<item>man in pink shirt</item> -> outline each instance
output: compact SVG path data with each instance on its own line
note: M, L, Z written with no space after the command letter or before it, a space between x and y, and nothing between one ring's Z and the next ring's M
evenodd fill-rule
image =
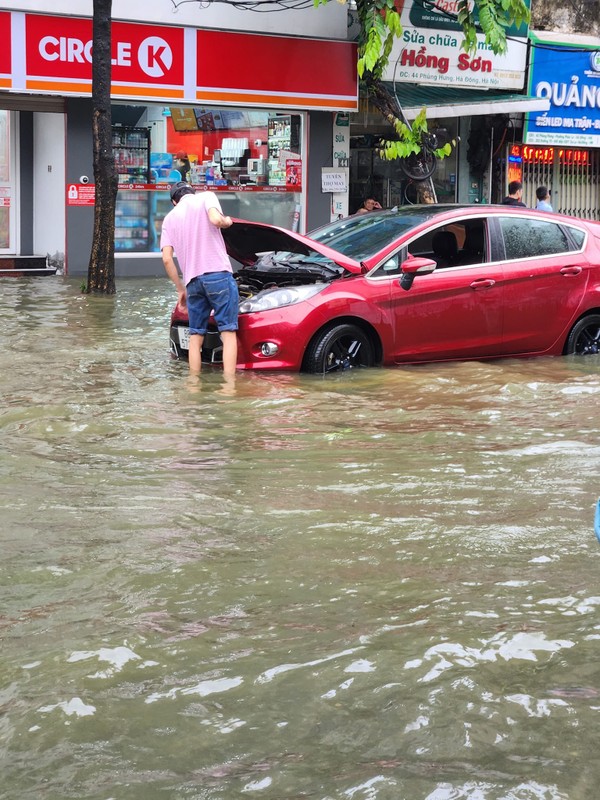
M237 339L239 294L221 231L233 225L231 217L223 215L217 195L210 191L198 193L186 182L178 182L171 187L170 194L174 207L166 216L163 222L160 245L166 273L175 285L179 296L179 305L188 308L190 336L189 355L189 372L198 375L201 370L201 350L210 315L213 310L223 345L223 372L228 377L235 374L237 359ZM179 274L173 257L176 256L183 278Z

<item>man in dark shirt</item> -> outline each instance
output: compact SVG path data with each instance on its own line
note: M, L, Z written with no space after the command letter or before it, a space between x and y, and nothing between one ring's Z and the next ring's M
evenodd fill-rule
M522 200L522 183L516 180L511 182L508 187L508 195L503 199L502 204L504 205L526 207L525 203Z

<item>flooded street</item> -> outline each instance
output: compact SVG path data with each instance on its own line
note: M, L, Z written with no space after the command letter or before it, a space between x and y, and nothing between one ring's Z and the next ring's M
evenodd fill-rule
M219 371L206 370L199 386L189 386L186 366L168 357L168 320L176 294L167 279L121 279L115 299L82 296L79 281L59 278L0 279L1 376L2 382L0 473L0 799L5 800L229 800L238 796L267 800L591 800L600 780L596 737L599 717L600 547L593 530L594 507L600 492L600 356L453 364L356 371L325 379L307 375L240 373L233 388L223 384Z

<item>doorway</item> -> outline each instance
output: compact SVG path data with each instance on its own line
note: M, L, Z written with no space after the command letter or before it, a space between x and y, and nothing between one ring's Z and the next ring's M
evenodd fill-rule
M14 112L0 109L0 254L16 254L16 238L17 222L16 218L18 209L17 196L17 182L15 148L17 133L17 118Z

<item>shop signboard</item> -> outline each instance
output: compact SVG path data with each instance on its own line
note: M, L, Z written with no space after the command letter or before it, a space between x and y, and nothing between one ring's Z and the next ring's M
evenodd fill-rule
M523 178L523 159L522 148L520 144L514 144L509 147L507 155L506 176L506 181L507 185L514 181L522 182Z
M356 111L358 107L357 47L354 42L213 30L112 21L112 97L163 102L170 106L176 101L200 105L243 106L245 111L235 110L240 122L247 123L253 108L272 108ZM0 34L5 45L0 50L0 87L39 94L91 96L93 29L92 18L0 11ZM194 125L203 130L219 129L221 120L207 115L194 121Z
M3 43L0 49L0 88L11 88L12 84L11 76L12 64L11 41L12 41L11 26L11 13L7 11L0 11L0 41Z
M550 109L545 112L532 112L526 115L524 141L528 144L562 145L570 147L600 147L600 49L591 50L573 49L573 45L562 45L558 43L542 42L534 39L532 62L530 73L530 94L550 99Z
M400 12L403 30L401 37L394 44L383 80L465 88L500 89L524 89L527 58L527 25L507 29L507 53L496 56L482 34L477 34L477 50L475 54L466 53L462 47L464 39L461 27L456 20L458 0L434 0L430 2L417 2L397 0L396 6Z
M331 192L332 193L338 193L347 192L348 186L348 168L327 168L323 167L321 170L321 189L323 193Z
M183 98L184 68L183 43L183 28L112 22L112 77L111 94L115 97L145 96L155 99ZM92 67L92 19L87 19L25 14L26 57L25 89L43 92L86 94L91 93Z
M253 107L285 108L356 111L358 106L357 48L352 42L251 34L199 29L196 33L197 48L196 59L196 100L201 103Z
M349 113L339 112L335 116L333 128L333 164L337 165L338 175L344 175L338 186L344 188L334 188L326 191L332 191L331 216L332 221L341 217L348 216L349 210L348 183L348 169L350 161L350 134ZM333 185L330 181L329 185Z

